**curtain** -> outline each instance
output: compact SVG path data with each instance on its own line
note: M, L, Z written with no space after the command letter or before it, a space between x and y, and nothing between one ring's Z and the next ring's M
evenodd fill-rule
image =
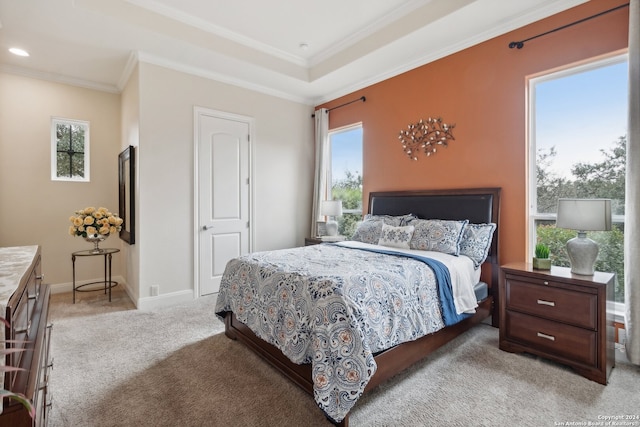
M634 364L640 365L640 264L637 259L640 252L640 190L640 0L631 0L629 11L629 55L628 59L629 69L629 113L627 143L625 225L624 253L625 287L625 326L627 338L626 345L627 358Z
M314 190L312 203L311 222L311 237L317 236L316 223L320 220L321 204L326 197L326 186L328 170L330 163L329 155L330 151L328 132L328 124L329 118L327 109L322 108L315 111L315 161Z

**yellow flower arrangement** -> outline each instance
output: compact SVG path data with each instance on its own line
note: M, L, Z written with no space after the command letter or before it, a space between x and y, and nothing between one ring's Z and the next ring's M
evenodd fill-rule
M77 211L69 219L72 225L69 228L69 234L73 236L80 236L86 238L100 235L106 237L113 233L121 231L123 220L116 214L111 213L108 209L101 207L97 209L93 207L88 207L84 209Z

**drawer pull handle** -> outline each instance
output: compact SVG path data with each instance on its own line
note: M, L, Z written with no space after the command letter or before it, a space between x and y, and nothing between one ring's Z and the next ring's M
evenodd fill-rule
M40 274L42 275L36 276L37 281L38 280L43 280L45 276L43 275L45 274Z
M35 300L39 297L38 296L37 294L32 294L34 295L29 295L28 298L28 300Z
M542 282L545 284L543 285L547 285L550 283L547 281Z
M555 341L555 337L550 335L539 332L537 332L537 336L541 338L547 339L551 341Z
M541 305L545 305L553 307L555 306L555 302L551 301L542 300L538 299L537 302L537 304Z

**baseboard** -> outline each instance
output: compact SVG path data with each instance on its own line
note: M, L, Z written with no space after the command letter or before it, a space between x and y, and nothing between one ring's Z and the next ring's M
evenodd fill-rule
M193 290L187 290L154 296L136 299L133 292L124 280L123 276L113 276L111 279L118 282L118 287L122 286L129 297L134 303L137 309L144 310L151 310L159 308L172 306L178 304L189 302L195 299ZM71 293L73 289L73 282L64 283L51 284L51 293L55 294L68 292ZM80 285L92 282L100 281L102 279L89 279L82 281L77 281L75 285Z
M194 295L193 290L185 290L182 291L154 296L139 298L136 305L139 310L151 310L164 307L167 307L183 303L189 302L194 300Z

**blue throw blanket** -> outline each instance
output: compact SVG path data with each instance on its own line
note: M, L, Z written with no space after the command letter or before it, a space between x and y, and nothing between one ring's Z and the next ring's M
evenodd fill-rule
M473 314L465 313L458 314L455 307L450 273L447 267L440 261L427 257L414 254L390 250L373 248L363 248L359 247L350 249L356 249L379 253L416 259L428 265L435 274L438 287L438 291L444 324L450 326L459 322Z

